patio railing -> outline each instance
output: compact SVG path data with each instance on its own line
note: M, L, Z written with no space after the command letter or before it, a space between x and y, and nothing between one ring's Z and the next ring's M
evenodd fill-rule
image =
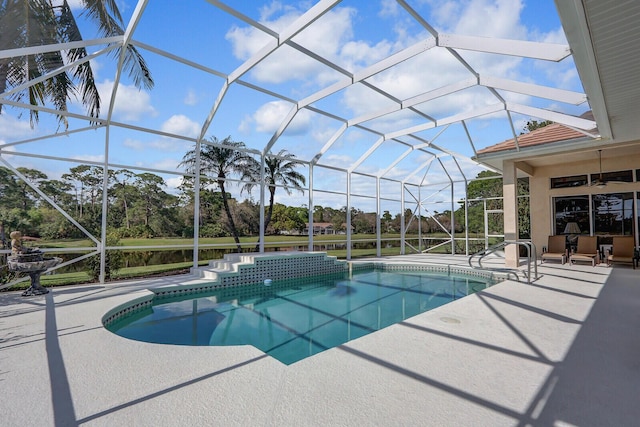
M517 273L520 269L496 268L487 268L482 265L482 259L488 255L492 254L509 245L525 246L527 253L527 271L526 275L528 284L532 283L531 266L533 260L534 272L533 280L537 280L539 277L537 269L537 254L535 246L532 241L524 241L506 240L469 256L468 262L470 267L475 269L492 270L505 272L514 274L517 281L520 281ZM472 263L477 256L477 267Z

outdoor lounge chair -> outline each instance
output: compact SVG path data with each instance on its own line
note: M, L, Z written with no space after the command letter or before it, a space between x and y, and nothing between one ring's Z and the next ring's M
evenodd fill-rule
M579 236L578 238L576 252L571 254L570 255L570 264L575 264L575 261L590 261L593 267L594 266L599 263L599 253L597 243L597 236Z
M541 263L549 259L560 260L563 265L566 261L567 257L566 240L566 236L562 235L556 235L554 236L549 236L548 241L547 250L542 252L541 259Z
M619 236L617 237L613 237L613 243L611 251L607 258L607 265L609 266L613 263L631 263L634 269L636 268L636 260L634 256L634 238L631 236Z

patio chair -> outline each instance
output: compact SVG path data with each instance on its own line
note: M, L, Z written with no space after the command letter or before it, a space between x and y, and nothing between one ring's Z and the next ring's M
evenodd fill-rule
M597 243L597 236L579 236L575 253L570 254L569 260L571 265L575 264L575 261L590 261L593 267L594 266L599 263L599 253Z
M607 258L607 265L611 266L612 263L631 263L634 269L636 268L636 262L634 251L634 238L631 236L619 236L617 237L613 237L613 243L611 251Z
M557 235L553 236L549 236L548 241L547 250L542 252L541 259L541 263L549 259L556 260L560 260L563 265L566 261L567 257L566 240L566 236L562 235Z

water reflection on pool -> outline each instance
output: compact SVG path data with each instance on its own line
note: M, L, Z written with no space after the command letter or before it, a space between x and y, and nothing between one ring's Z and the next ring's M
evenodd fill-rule
M252 345L284 363L289 364L360 337L485 288L488 284L485 279L446 275L419 271L380 271L374 270L342 275L317 276L299 281L274 282L270 287L261 284L221 290L214 293L157 301L151 308L124 318L110 325L110 331L127 338L156 343L202 346Z

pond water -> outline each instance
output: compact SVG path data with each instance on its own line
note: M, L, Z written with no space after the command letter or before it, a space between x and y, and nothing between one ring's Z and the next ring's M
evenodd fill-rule
M178 249L174 250L146 250L124 251L124 263L123 267L135 267L155 265L160 265L189 262L193 262L193 250L189 249ZM231 249L201 249L197 258L200 260L222 259L226 253L237 253L236 247ZM56 270L60 273L83 271L86 269L85 262L81 261ZM345 250L347 244L326 244L322 245L314 245L313 250L318 251ZM307 251L308 245L276 248L265 247L265 252L284 251ZM375 249L376 245L375 242L353 243L353 249ZM60 257L66 261L81 256L81 254L75 253L57 253L56 251L55 256ZM252 246L246 248L246 252L252 252L255 248ZM399 242L393 242L393 247L399 247Z

